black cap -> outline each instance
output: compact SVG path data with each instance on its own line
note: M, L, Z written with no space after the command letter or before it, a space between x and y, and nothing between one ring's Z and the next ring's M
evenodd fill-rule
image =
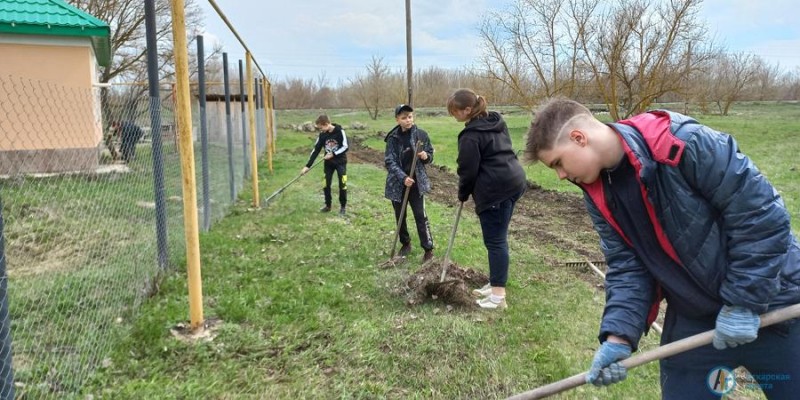
M410 106L406 104L401 104L395 108L395 117L396 117L402 112L413 112L413 108Z

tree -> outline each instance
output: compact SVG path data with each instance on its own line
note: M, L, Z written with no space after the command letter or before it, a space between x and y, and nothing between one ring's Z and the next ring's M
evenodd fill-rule
M379 114L381 108L390 106L397 97L391 93L397 93L397 79L392 79L390 72L389 67L384 64L382 57L373 56L370 63L366 67L366 74L357 76L349 81L354 89L354 93L363 107L367 110L372 120L376 120ZM402 93L402 80L399 89Z
M108 82L118 77L130 79L139 77L146 74L145 15L145 9L143 0L118 0L114 1L100 0L67 0L70 4L108 23L111 29L111 51L112 61L109 66L101 68L99 78L100 82ZM172 25L169 0L155 0L156 18L156 37L159 46L160 72L168 74L161 78L171 78L174 69L166 67L173 65L172 36ZM185 0L186 22L188 32L198 31L202 24L202 13L195 0Z
M759 57L756 61L755 70L756 68L755 77L754 98L761 101L774 99L776 97L777 85L778 80L781 74L781 67L777 64L770 64Z
M495 13L485 18L481 30L485 53L484 64L489 76L500 81L515 93L518 104L530 107L544 97L562 95L587 101L593 98L606 104L612 117L618 119L643 112L657 98L666 93L683 91L690 75L705 64L714 45L705 41L706 30L696 19L701 0L621 0L608 6L592 0L516 0L510 11Z
M728 115L731 105L736 101L740 100L745 88L753 82L757 71L758 59L755 55L744 53L728 54L724 53L720 53L711 64L712 66L710 73L710 97L717 105L718 110L721 115Z
M100 68L98 78L99 82L112 82L112 81L133 83L146 81L147 73L145 17L145 9L143 0L66 0L72 5L108 23L111 31L110 44L111 62L108 66ZM170 0L155 0L156 20L156 36L159 52L159 74L162 81L174 81L174 53L172 43ZM195 0L185 0L185 5L187 32L198 32L201 25L202 13ZM117 90L114 97L125 99L124 103L135 104L147 91L147 86L133 84ZM108 88L101 88L100 94L105 121L116 117L106 114L109 110L110 94ZM190 57L192 63L191 70L196 72L196 57ZM190 44L194 41L195 35L189 35ZM215 53L206 52L208 58Z

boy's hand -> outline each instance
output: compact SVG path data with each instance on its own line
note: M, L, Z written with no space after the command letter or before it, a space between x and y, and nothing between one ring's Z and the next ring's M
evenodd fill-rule
M423 161L424 161L428 159L428 155L427 152L423 151L421 151L417 153L417 156Z
M720 311L716 320L716 326L713 339L713 345L716 349L721 350L727 348L731 348L754 341L757 337L758 330L760 325L760 319L758 315L751 310L744 307L724 305Z
M303 167L301 171L301 175L305 175L309 170L311 168L306 167Z
M334 157L333 153L326 153L324 157L325 160L330 160Z
M627 377L627 369L618 362L631 356L631 348L628 344L613 342L606 340L596 352L589 371L586 376L586 382L598 386L603 386L608 385L622 381Z
M407 187L411 187L415 182L412 178L408 177L406 177L404 181L404 185Z

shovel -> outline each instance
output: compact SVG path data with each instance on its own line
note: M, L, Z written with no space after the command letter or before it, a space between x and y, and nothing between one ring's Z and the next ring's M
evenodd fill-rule
M659 360L712 343L714 329L688 337L626 359L620 362L626 369L631 369L655 360ZM523 400L544 398L585 384L586 371L562 380L522 393L509 397L508 400ZM760 327L762 328L792 319L800 317L800 303L791 306L769 312L760 316Z
M383 267L392 267L397 265L399 260L395 260L396 251L396 247L399 237L399 233L403 219L404 219L406 208L411 187L407 186L405 189L401 207L401 211L398 219L392 247L390 255L390 259L382 264ZM414 148L414 154L411 165L409 177L413 179L416 169L417 156L418 150L422 145L421 141L417 141Z
M464 202L459 202L456 212L456 214L451 234L449 240L448 245L442 265L442 271L439 282L441 283L445 281L447 269L449 264L450 256L452 249L457 229L461 214L463 208Z
M277 190L264 200L264 207L268 206L269 201L285 190L289 186L303 176L304 174L301 173L286 184ZM319 160L309 168L309 171L322 162L325 158L322 158ZM308 171L305 172L308 173Z

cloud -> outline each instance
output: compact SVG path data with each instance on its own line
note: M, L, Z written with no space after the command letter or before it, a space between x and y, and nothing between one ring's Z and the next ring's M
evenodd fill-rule
M299 77L313 79L324 73L332 83L361 74L374 55L380 57L394 70L403 70L406 65L405 1L399 0L303 0L267 2L260 0L216 0L250 48L262 67L266 67L271 78ZM796 0L775 0L768 3L752 0L704 0L699 16L731 51L747 51L785 66L800 65L800 36L800 13L795 12ZM448 69L467 66L477 63L481 50L478 28L483 17L492 11L502 10L514 0L411 0L412 20L412 44L415 70L437 65ZM207 31L223 42L231 57L243 57L243 50L207 2L201 0L200 4L206 14Z

